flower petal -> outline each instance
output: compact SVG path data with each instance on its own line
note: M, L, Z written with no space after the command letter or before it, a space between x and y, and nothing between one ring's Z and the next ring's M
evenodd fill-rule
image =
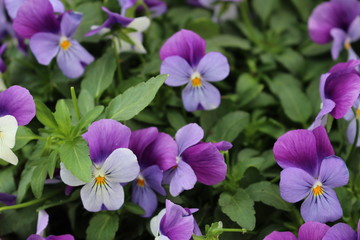
M54 12L59 13L63 13L65 10L65 8L61 1L62 0L49 0L52 5L52 6L54 10Z
M81 22L82 18L82 14L74 12L67 12L62 16L61 23L61 33L63 36L70 37L74 34Z
M83 137L88 143L90 151L90 157L94 163L99 164L103 162L115 149L120 148L127 148L128 146L131 134L131 130L124 125L114 120L108 119L102 119L91 124L88 129L86 133L82 135Z
M133 19L127 26L127 28L131 28L137 30L137 32L143 32L147 29L149 28L150 24L150 19L148 17L142 16L144 17L138 17Z
M326 186L322 186L323 190L323 194L316 197L314 196L311 190L310 194L302 204L301 207L301 214L305 222L311 221L322 222L320 223L332 222L337 220L342 217L343 213L341 206L337 198L336 194L334 190Z
M331 52L333 60L335 60L338 58L341 51L344 47L344 44L346 40L347 36L346 31L345 33L342 29L336 28L332 29L331 29L330 33L333 39L332 47Z
M13 153L11 149L3 145L0 145L0 159L4 159L3 160L10 163L17 166L18 160L17 156Z
M294 203L299 201L303 199L308 196L313 185L316 181L315 179L302 169L290 167L291 168L286 168L281 172L280 183L280 194L283 199L289 202Z
M133 184L131 201L143 208L145 210L145 214L141 216L147 218L152 216L157 207L158 203L157 197L153 190L148 186L138 186L135 180Z
M315 120L312 124L308 129L308 130L312 130L321 126L325 126L327 122L328 116L329 113L334 109L336 104L332 100L328 99L324 99L322 103L323 105Z
M182 159L191 166L197 177L197 181L207 185L214 185L224 180L226 176L227 170L227 166L224 160L223 156L215 146L211 143L200 143L196 145L189 148L184 151L182 155Z
M153 165L153 166L148 167L141 172L141 174L144 178L147 184L154 190L160 194L164 196L167 194L161 184L162 183L163 175L163 174L161 170L157 165Z
M4 2L6 9L8 13L12 20L13 19L17 16L16 15L18 10L24 2L26 0L4 0Z
M338 223L329 229L325 235L321 240L357 240L357 235L355 231L348 225L343 223Z
M297 240L297 239L293 233L289 232L279 232L275 231L265 237L263 240Z
M43 231L44 231L48 224L49 220L49 216L46 212L45 210L40 210L38 214L37 229L36 234L37 234L41 235Z
M200 142L201 140L204 136L204 132L202 128L197 124L196 123L192 123L184 126L177 131L175 137L176 142L178 146L178 155L180 156L184 150Z
M220 81L224 79L229 75L230 71L230 66L226 57L222 54L218 52L209 52L201 59L197 68L197 69L204 80L209 81Z
M9 194L5 193L0 193L0 202L8 206L15 205L16 203L16 195Z
M322 162L320 169L319 177L319 181L324 185L328 187L334 188L343 186L347 184L349 180L349 172L345 163L342 159L335 156L330 156L332 157L325 158Z
M314 135L316 140L316 146L318 157L321 160L326 157L331 156L335 154L327 133L325 128L322 126L319 127L311 131Z
M159 234L160 228L160 224L161 220L165 214L166 213L166 209L162 209L158 214L159 215L157 215L151 219L150 224L150 228L152 233L156 238Z
M230 142L224 141L220 141L222 142L212 143L219 151L226 151L232 148L233 146Z
M36 110L35 109L35 104L32 96L28 90L22 87L16 85L11 87L0 93L0 116L11 115L15 117L19 126L22 126L27 124L34 118Z
M323 238L326 233L330 228L330 227L325 224L317 222L307 222L301 226L299 230L298 236L299 240L323 240Z
M348 60L350 61L338 63L332 67L329 71L329 73L335 73L339 71L348 70L349 70L353 69L360 65L360 60ZM327 76L329 76L328 74Z
M360 125L360 120L356 118L354 118L349 124L347 130L347 138L349 143L352 144L353 144L355 139L356 133L356 120L357 122L358 120ZM360 145L360 133L357 140L357 142L356 146L359 147Z
M167 58L163 61L161 65L160 72L162 74L169 74L169 76L165 82L168 86L173 86L175 87L183 85L189 82L193 71L191 67L185 59L181 57L177 56L172 56Z
M106 174L108 179L115 183L124 183L129 182L133 180L139 175L140 169L135 154L130 150L126 148L118 148L111 153L107 158L101 168Z
M189 84L183 89L182 94L182 98L185 109L190 112L198 110L211 110L216 108L220 105L221 97L219 90L215 87L209 83L205 81L202 81L202 86L198 87L194 87L190 84Z
M67 169L63 163L60 163L60 176L62 181L66 184L70 186L76 187L74 186L80 186L86 184L86 183L82 181L77 178Z
M143 157L143 153L148 146L155 140L158 134L158 129L155 127L149 127L151 128L147 128L134 131L131 134L129 145L129 149L133 151L133 152L137 157L140 166L143 167L143 165L146 165L147 156Z
M206 44L205 40L201 38L198 34L188 30L183 29L171 36L163 45L160 50L160 55L161 61L168 57L173 56L178 56L184 58L192 67L196 67L201 59L205 54L206 48Z
M309 173L310 175L315 176L317 175L320 162L318 159L316 145L316 139L314 135L311 131L305 130L292 130L279 137L275 143L273 149L275 159L279 165L283 168L294 167L302 169Z
M17 121L16 121L15 117L14 117L10 115L5 115L7 116L0 117L0 140L1 145L6 146L4 147L12 148L15 146L16 134L18 127Z
M359 32L360 24L360 18L358 15L352 22L350 26L349 27L348 31L348 35L351 40L351 42L354 42L360 39L360 30Z
M60 49L59 44L60 38L58 35L50 33L38 33L33 35L33 36L30 40L30 48L38 62L43 65L48 65L57 54L58 53Z

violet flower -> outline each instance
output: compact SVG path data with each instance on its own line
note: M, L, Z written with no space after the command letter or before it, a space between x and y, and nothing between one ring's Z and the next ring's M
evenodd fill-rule
M165 13L167 11L167 7L166 3L160 0L144 0L144 4L145 4L152 14L152 17L156 17L161 15ZM131 8L132 7L136 4L137 4L138 0L118 0L119 4L121 7L121 15L123 15L125 16L127 9ZM143 10L144 7L140 6L139 6L137 10Z
M11 34L12 32L12 28L11 23L9 23L6 16L5 9L4 0L0 0L0 40L2 40L7 34Z
M15 205L16 203L16 196L11 194L4 193L0 193L0 202L1 202L6 205L8 206Z
M198 235L202 235L195 220L192 214L199 209L190 209L184 208L171 202L170 200L166 200L166 208L161 211L158 215L151 219L150 226L152 234L154 235L156 240L190 240L193 234Z
M359 96L360 92L360 75L357 69L360 64L360 60L351 60L345 63L339 63L332 67L328 73L321 76L320 85L320 95L322 103L321 111L320 111L310 129L313 129L321 125L325 126L326 124L328 114L332 115L335 119L339 119L344 117L351 109L355 102Z
M61 163L61 168L60 175L63 182L68 185L73 186L79 186L84 185L80 191L81 199L85 209L91 212L96 212L102 210L117 210L123 205L124 199L124 192L121 183L126 183L135 179L139 173L139 167L136 157L132 151L128 149L131 132L129 128L116 121L109 119L102 119L91 124L87 131L82 137L87 141L90 151L90 157L93 163L92 170L92 182L86 183L78 179Z
M7 45L6 43L5 43L1 45L0 48L0 73L4 73L6 70L6 66L2 58L2 56L4 53L6 49Z
M351 47L351 43L360 39L360 2L356 0L331 0L331 1L322 3L314 9L308 21L308 26L310 38L315 42L319 44L325 44L332 41L332 48L331 53L334 60L338 58L340 51L344 48L348 51L349 59L357 59L358 57Z
M264 240L317 240L326 240L323 238L328 231L329 231L330 227L325 224L317 222L305 222L300 228L298 234L298 239L293 233L289 232L279 232L275 231L270 234L263 239Z
M25 1L26 0L4 0L7 11L10 17L13 19L15 18L17 13L19 9ZM54 12L61 13L63 13L65 10L64 6L60 0L48 0L51 4L54 10Z
M75 239L72 235L68 234L64 235L56 236L51 235L47 237L43 237L45 228L47 227L49 220L49 216L46 212L45 210L40 210L38 214L37 229L36 234L33 234L28 237L27 240L75 240Z
M350 122L347 129L347 138L349 143L352 144L355 142L353 141L357 141L356 146L359 147L360 147L360 135L359 135L357 140L355 139L356 133L356 121L360 121L360 97L359 97L354 104L353 107L355 109L356 113L355 116L351 109L344 117L345 119Z
M223 80L228 76L230 69L229 64L225 56L218 52L205 53L205 40L195 33L184 29L176 33L165 42L160 51L160 57L163 61L161 65L161 74L170 74L165 83L170 86L177 86L186 85L182 92L182 98L184 106L187 111L206 110L216 109L220 104L220 94L219 90L209 83Z
M13 86L0 93L0 134L0 158L14 165L18 164L18 159L11 149L15 146L16 134L18 126L22 126L27 124L34 118L35 114L35 104L33 98L27 89L19 86Z
M230 143L226 144L215 145L211 143L200 142L204 135L203 129L196 123L186 125L178 130L175 137L176 142L178 146L178 150L176 160L174 158L173 167L164 172L164 178L163 183L170 184L170 192L172 196L178 196L182 191L192 189L197 181L198 181L206 185L214 185L224 180L226 176L227 167L224 161L224 158L217 147L222 146L228 147L221 150L226 150L232 147Z
M132 132L129 145L129 149L131 149L137 157L140 168L140 172L133 184L132 191L132 201L142 207L145 211L144 217L148 217L152 216L158 205L158 202L156 192L164 196L167 194L161 185L163 177L162 169L167 169L172 166L167 166L176 158L177 150L177 146L172 137L164 133L159 133L156 127L147 128Z
M282 198L287 201L293 203L305 199L301 206L301 214L305 222L312 221L316 221L324 223L330 221L335 221L341 217L343 213L335 192L333 188L339 187L347 184L349 179L349 173L345 163L342 159L334 155L334 151L332 147L324 127L321 126L311 131L307 130L296 130L290 131L280 137L276 142L273 149L275 159L282 169L280 183L280 193Z
M326 233L323 239L321 240L360 240L360 221L358 221L358 233L355 232L349 225L342 223L338 223L331 227Z

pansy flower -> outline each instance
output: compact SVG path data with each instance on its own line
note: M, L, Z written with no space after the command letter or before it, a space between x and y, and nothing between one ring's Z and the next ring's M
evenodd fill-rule
M356 0L332 0L327 2L322 3L314 9L308 21L308 27L310 38L315 42L319 44L325 44L332 41L332 49L331 51L333 59L337 59L341 50L344 48L348 51L349 59L357 59L358 57L351 47L351 43L360 39L360 2Z
M338 223L331 227L326 233L323 239L321 240L360 240L360 221L358 221L358 233L355 232L349 225L342 223Z
M178 148L176 160L174 160L173 166L164 173L164 178L163 183L170 184L170 192L172 196L178 196L182 191L192 189L197 181L198 181L206 185L214 185L224 180L226 175L227 169L223 156L217 147L224 147L226 148L221 150L226 150L232 147L230 143L226 144L215 145L211 143L200 142L204 135L203 129L196 123L186 125L178 130L175 136L175 138Z
M356 121L360 121L360 96L355 103L353 107L355 110L355 116L352 110L349 111L344 117L344 118L350 122L347 129L347 138L349 143L353 144L355 140L356 141L357 141L356 147L360 147L360 136L359 134L358 139L355 139L356 133Z
M321 76L320 85L320 95L322 103L321 111L320 111L310 129L313 129L321 125L325 126L327 119L328 113L336 119L343 118L351 109L355 102L358 98L360 93L360 75L358 71L358 68L360 64L360 60L351 60L345 63L339 63L332 67L328 73Z
M47 237L43 237L44 235L44 231L46 228L48 224L49 220L49 216L46 212L45 210L40 210L38 214L37 229L36 234L33 234L28 237L27 240L75 240L75 239L72 235L68 234L57 236L55 236L51 235Z
M12 164L16 165L18 162L17 156L13 153L11 149L15 146L16 134L18 126L22 126L27 124L34 118L36 110L35 109L35 104L33 98L27 89L19 86L13 86L0 93L0 158Z
M206 110L216 109L220 103L220 91L210 83L220 81L226 78L230 72L229 64L225 56L218 52L210 52L206 54L205 49L206 44L205 40L195 33L188 30L182 30L176 33L165 42L160 51L160 57L162 61L160 74L170 74L165 83L169 86L177 86L186 85L182 92L182 98L184 106L187 111Z
M7 34L12 33L12 28L11 23L9 23L8 19L7 19L5 11L4 0L0 0L0 40L2 40Z
M0 73L4 73L6 70L6 66L2 58L2 56L4 53L6 49L6 45L7 47L6 43L5 43L1 45L0 48Z
M129 182L135 179L139 173L139 167L136 157L132 151L128 149L131 132L129 128L116 121L109 119L104 119L93 123L88 130L83 136L88 143L90 151L90 157L93 163L92 170L92 180L88 183L83 182L78 179L61 163L61 168L60 175L63 182L68 185L73 186L79 186L84 185L80 192L81 198L85 209L91 212L96 212L102 210L117 210L123 205L124 199L124 192L121 184Z
M167 8L167 7L166 3L160 0L144 0L143 2L152 14L152 17L156 17L166 12ZM124 15L126 14L126 10L132 7L140 1L136 0L118 0L119 4L121 7L121 14ZM145 8L144 7L140 5L137 10L142 10Z
M0 193L0 202L8 206L15 205L16 203L16 196L11 194L4 193Z
M25 1L26 0L4 0L5 5L8 13L11 18L14 19L19 9ZM64 6L60 0L48 0L51 4L54 10L54 12L61 13L63 13L65 10Z
M324 127L321 126L311 131L307 130L296 130L290 131L280 137L274 145L273 152L278 165L283 168L280 178L280 193L282 198L287 201L293 203L298 202L305 199L301 206L301 215L306 222L311 221L316 221L324 223L330 221L335 221L341 217L343 213L335 192L333 189L347 184L349 179L349 173L345 163L341 158L334 156L334 152Z
M202 235L195 220L192 214L199 209L190 209L184 208L171 202L170 200L166 200L166 208L161 211L158 215L151 219L150 226L152 234L154 235L156 240L190 240L193 234L198 235Z
M192 5L206 8L211 9L214 11L214 20L217 21L225 21L235 19L238 15L238 9L237 3L243 1L241 0L188 0L187 2Z
M159 133L156 127L152 127L150 128L142 129L132 132L129 145L129 149L131 149L137 157L140 168L141 169L139 174L133 183L132 192L132 201L142 207L145 211L144 217L150 217L157 208L158 202L156 192L164 196L167 194L161 185L163 177L162 169L166 169L169 162L176 158L177 150L177 146L172 137L164 133Z

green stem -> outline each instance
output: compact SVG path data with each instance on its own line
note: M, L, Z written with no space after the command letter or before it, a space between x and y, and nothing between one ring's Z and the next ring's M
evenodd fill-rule
M119 87L123 79L122 73L121 64L119 56L119 51L118 46L116 42L116 40L114 37L113 39L114 53L116 62L117 70L117 76L119 84Z
M74 87L72 87L70 88L71 94L71 96L72 100L76 115L78 121L79 121L81 117L79 108L77 99Z
M354 114L356 123L356 132L353 144L352 145L349 155L347 159L347 161L349 161L354 153L356 149L358 141L360 128L359 123L360 119L358 119L357 113L355 109L353 107L352 110Z
M246 229L242 229L228 228L222 228L221 230L224 232L238 232L245 233L250 232Z

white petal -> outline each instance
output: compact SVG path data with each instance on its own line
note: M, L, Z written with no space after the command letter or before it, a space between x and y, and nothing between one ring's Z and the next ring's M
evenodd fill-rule
M5 146L2 144L0 144L0 159L4 159L3 160L8 162L14 165L17 165L18 161L18 159L17 157L12 151L9 147Z
M100 211L103 203L102 200L101 191L97 191L99 190L96 186L95 179L94 179L89 183L85 184L82 188L80 192L81 198L82 201L85 209L91 212L96 212Z
M10 115L5 115L7 116L0 117L0 144L6 146L10 148L13 148L15 145L16 134L18 126L18 125L17 121L15 117Z
M142 33L136 32L132 32L134 33L129 33L128 36L134 43L133 48L134 51L138 53L145 54L147 52L143 45L142 41L143 39Z
M158 215L152 218L150 222L150 227L152 234L156 237L160 236L159 235L160 229L160 224L161 220L165 214L166 213L166 209L165 208L161 210Z
M45 210L40 210L38 214L37 229L36 234L41 235L43 235L43 233L48 224L49 220L49 216Z
M130 150L126 148L120 148L113 151L110 155L105 161L101 169L105 173L108 180L114 183L124 183L129 182L133 180L139 175L140 169L137 159L136 155Z
M139 17L134 19L127 27L128 28L132 28L138 31L139 32L144 32L150 25L150 20L149 18L144 16L145 17Z
M66 169L65 165L62 163L60 163L60 176L63 182L68 185L71 186L78 186L86 184L86 183L80 180L73 175L70 171Z
M108 210L118 210L123 205L124 201L124 193L123 188L120 183L118 183L106 182L109 183L105 186L101 186L101 190L103 201L103 203Z

